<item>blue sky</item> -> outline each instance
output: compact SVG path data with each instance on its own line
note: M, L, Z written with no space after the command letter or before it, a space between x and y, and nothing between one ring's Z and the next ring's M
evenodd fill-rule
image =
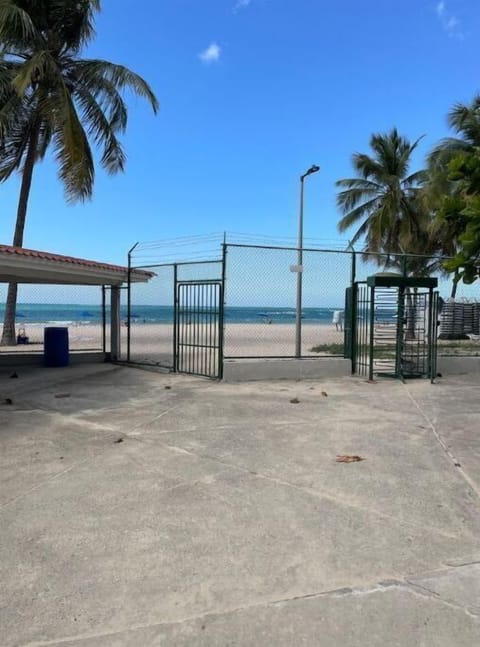
M479 59L480 3L473 0L382 0L250 0L236 4L236 0L144 0L136 10L131 0L105 1L97 23L97 38L86 54L124 63L148 79L161 101L161 111L155 118L141 101L129 97L130 116L128 133L124 140L128 156L126 172L111 179L98 168L94 200L84 205L67 206L51 160L36 168L24 246L120 263L133 242L224 231L243 232L279 237L296 237L299 175L313 163L321 165L321 173L308 179L305 216L305 236L328 241L338 238L334 180L351 175L350 157L354 151L367 151L370 133L389 130L393 125L412 139L425 135L415 163L420 166L428 149L447 133L446 114L455 101L468 102L480 88ZM11 242L19 183L16 178L1 186L0 242Z

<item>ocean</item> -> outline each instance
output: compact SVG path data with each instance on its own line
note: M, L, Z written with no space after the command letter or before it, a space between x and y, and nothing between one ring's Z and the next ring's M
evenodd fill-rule
M17 308L16 326L31 324L46 324L54 326L97 324L102 322L102 306L70 304L28 304L18 303ZM227 306L225 310L225 321L232 323L250 323L268 322L284 324L292 324L295 320L295 309L291 307L245 307ZM169 306L132 305L132 316L133 322L138 324L171 323L173 319L173 308ZM333 311L339 308L303 308L302 313L303 323L332 323ZM127 309L125 305L121 309L121 319L126 319ZM3 321L4 305L0 304L0 322Z

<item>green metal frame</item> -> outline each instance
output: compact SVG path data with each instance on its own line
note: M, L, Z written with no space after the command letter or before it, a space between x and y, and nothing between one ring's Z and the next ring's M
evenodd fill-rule
M433 289L430 298L431 307L429 311L429 343L430 355L429 359L430 379L432 383L433 383L437 376L437 364L438 348L437 335L439 311L438 313L439 297L438 292L433 292Z
M353 287L348 287L345 292L345 307L344 330L344 358L348 359L352 359L353 349L353 334L354 327L352 319L353 297Z
M358 374L363 376L369 378L371 372L369 347L370 337L370 289L365 282L356 282L353 287L352 296L352 351L351 355L352 369L352 374Z
M425 288L432 289L438 286L438 278L418 277L405 277L395 274L381 273L367 277L367 284L372 287L383 287L390 288L394 287L403 288Z
M345 331L345 357L350 357L352 366L352 374L361 375L371 380L376 375L404 380L409 377L425 377L432 381L436 378L437 364L437 339L438 293L434 291L438 279L404 277L396 275L378 275L363 281L354 281L353 285L346 290L346 319L350 329ZM410 305L414 314L414 339L407 339L407 318L406 301L410 292ZM395 330L389 338L389 327L382 323L382 317L390 318L384 312L385 307L396 310L396 323ZM391 363L388 357L389 342L396 344ZM386 363L385 370L375 370L375 363ZM381 360L383 344L387 351L385 361ZM377 303L380 312L384 311L377 320ZM392 292L392 300L389 295L390 288ZM416 317L420 312L420 320ZM376 289L381 289L378 295Z
M223 373L223 280L203 280L181 281L175 280L174 320L174 370L181 373L221 379Z
M405 311L405 290L403 286L399 286L398 289L397 315L396 336L396 345L395 368L394 377L399 379L404 380L402 372L402 360L404 349L404 336L403 331Z
M105 354L106 350L106 329L107 325L106 316L106 287L104 284L101 288L102 302L102 350Z

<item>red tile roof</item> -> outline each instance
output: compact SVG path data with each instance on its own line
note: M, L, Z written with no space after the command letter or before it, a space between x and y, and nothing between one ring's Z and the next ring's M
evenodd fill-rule
M98 262L74 257L61 255L48 252L41 251L6 245L0 244L0 254L3 253L57 262L79 265L96 269L125 273L128 271L126 267ZM135 270L135 273L138 273L153 277L154 273L141 270Z

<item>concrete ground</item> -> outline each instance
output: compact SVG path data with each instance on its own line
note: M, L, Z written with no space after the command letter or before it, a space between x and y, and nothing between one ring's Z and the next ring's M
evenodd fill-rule
M4 368L0 374L0 639L1 647L55 645L67 647L234 646L409 647L474 647L480 643L480 375L445 378L434 386L424 381L367 383L361 379L343 378L329 381L273 382L234 385L105 365L52 369L22 369L14 380ZM359 454L366 460L349 464L335 462L336 454Z

